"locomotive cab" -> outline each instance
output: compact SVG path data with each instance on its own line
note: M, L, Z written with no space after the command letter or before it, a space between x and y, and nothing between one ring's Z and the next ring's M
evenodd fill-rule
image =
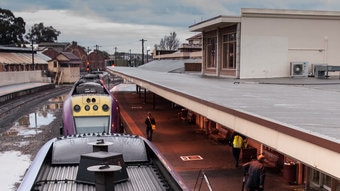
M92 79L91 80L81 79L74 86L69 95L64 102L63 111L63 134L68 135L90 133L100 133L104 132L109 133L115 133L119 131L119 110L118 105L116 101L112 95L106 88L103 84L99 82Z
M111 101L110 97L101 95L89 94L86 95L82 94L83 95L74 96L72 99L72 107L73 123L77 134L81 133L104 132L110 132L111 110L110 111L111 105Z

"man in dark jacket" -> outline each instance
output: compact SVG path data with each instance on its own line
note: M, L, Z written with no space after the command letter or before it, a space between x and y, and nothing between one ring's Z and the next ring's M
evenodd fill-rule
M151 114L149 111L145 120L146 128L146 135L148 140L152 141L152 137L153 133L152 124L155 125L156 123L154 118Z
M245 185L248 191L263 191L264 185L265 175L265 171L264 164L263 164L265 159L264 155L259 155L256 160L251 161L243 165L245 172L247 175L248 176L246 180Z

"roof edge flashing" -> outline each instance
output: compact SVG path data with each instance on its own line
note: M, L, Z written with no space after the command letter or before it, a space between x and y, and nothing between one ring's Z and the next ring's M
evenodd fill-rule
M298 10L278 9L266 9L246 8L241 8L241 17L260 17L267 18L265 17L278 18L301 18L308 19L306 18L313 19L336 19L340 20L340 12L338 11L330 11L310 10Z
M229 23L240 23L241 21L241 17L239 16L233 16L219 15L219 16L197 23L193 25L189 26L189 31L192 32L202 32L205 28L215 26L215 25L218 26L222 24Z

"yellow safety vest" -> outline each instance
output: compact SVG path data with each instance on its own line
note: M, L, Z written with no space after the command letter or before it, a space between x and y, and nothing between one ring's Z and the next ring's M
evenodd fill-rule
M233 143L233 147L236 148L242 148L243 142L243 138L241 136L237 135L234 137Z

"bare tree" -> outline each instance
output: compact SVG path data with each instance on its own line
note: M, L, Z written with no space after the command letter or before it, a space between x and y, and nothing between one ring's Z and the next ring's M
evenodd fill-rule
M179 38L178 40L176 32L171 32L169 36L163 36L165 37L161 39L159 45L155 45L155 49L160 50L177 50L179 46L180 42L179 44Z

